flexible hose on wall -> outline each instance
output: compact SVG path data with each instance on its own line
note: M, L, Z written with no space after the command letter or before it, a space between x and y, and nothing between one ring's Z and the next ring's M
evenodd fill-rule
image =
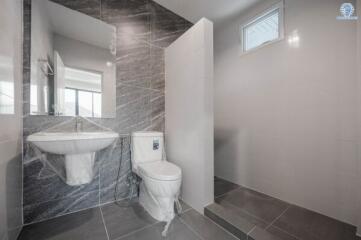
M119 202L117 202L121 199L118 199L117 195L120 176L123 160L123 153L124 141L124 137L120 137L120 154L119 163L116 181L114 192L114 201L116 204L120 206ZM128 202L125 206L121 205L121 207L127 207L131 206L133 197L134 197L134 189L137 188L139 183L135 176L134 177L133 173L131 172L127 179L128 179L128 183L129 189L127 200L128 198ZM130 170L132 171L132 164L130 159Z

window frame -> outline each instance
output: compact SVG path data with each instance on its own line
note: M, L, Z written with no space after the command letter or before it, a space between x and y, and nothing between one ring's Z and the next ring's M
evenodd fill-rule
M275 4L261 13L251 18L251 19L240 25L239 30L240 40L241 46L240 48L241 52L240 54L241 56L258 50L264 47L278 42L284 40L284 33L285 29L284 22L285 22L284 17L284 3L285 2L281 1L280 2ZM274 39L275 40L268 41L258 46L248 50L245 50L245 35L244 33L246 28L255 23L268 16L275 11L278 11L279 15L279 19L278 24L279 34L278 38Z
M74 101L75 107L75 116L80 116L79 113L79 91L91 93L92 95L92 114L91 118L95 118L94 107L94 94L102 94L102 92L92 91L80 89L68 87L64 88L67 89L76 91L75 92L75 103Z
M65 69L66 68L74 70L77 70L85 72L93 73L94 74L99 74L101 77L101 92L103 92L104 82L104 72L100 71L98 71L91 69L84 68L71 66L67 65L65 65ZM90 89L89 91L91 91Z

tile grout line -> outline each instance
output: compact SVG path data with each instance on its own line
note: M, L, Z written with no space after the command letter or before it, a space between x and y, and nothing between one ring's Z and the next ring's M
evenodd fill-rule
M298 240L302 240L300 238L282 229L278 227L273 225L276 221L280 219L280 217L282 217L292 205L289 205L281 214L280 216L279 216L266 227L265 230L267 230L272 226L274 228L275 228L280 231Z
M179 218L180 222L182 223L189 229L198 237L202 240L207 240L205 239L199 234L190 226L180 217ZM223 230L228 234L235 239L239 239L237 237L221 226L208 217L204 215L201 216L204 217L209 220L221 229ZM181 214L183 214L191 210L192 210L191 206L190 208L182 212Z
M284 202L290 205L294 205L292 204L284 201L279 198L274 197L267 194L254 188L243 186L245 185L241 185L235 184L239 186L239 188L243 188L247 190L250 190L254 192L258 193L262 195L266 195L264 196L268 197L278 200L282 202Z
M183 211L179 214L178 215L184 214L185 213L191 210L193 208L188 208L190 209L187 209Z
M270 227L278 220L282 217L291 206L290 204L288 207L287 205L287 208L277 217L264 229L266 230Z
M94 206L78 210L77 210L73 212L69 212L55 216L45 219L44 219L37 221L32 222L23 224L23 226L26 226L43 222L61 217L62 217L76 213L78 213L80 212L94 209L98 207L104 206L110 204L115 203L115 201L110 201L112 202L106 202L101 204L97 206ZM120 201L128 199L127 196L126 198L118 199L118 201ZM96 192L98 190L95 190L88 193Z
M100 166L98 166L98 206L100 206L101 200L101 185L100 187L101 182L100 181L101 175L100 171L101 172Z
M145 90L149 90L151 91L163 93L163 90L145 87L138 86L130 84L124 83L121 83L117 84L117 86L121 86L122 85L128 87L132 87Z
M235 238L236 239L238 239L238 237L237 237L232 233L219 224L215 222L210 218L208 216L202 215L204 217L209 220L221 229L223 230L229 235Z
M298 237L280 228L276 226L271 226L274 228L275 228L280 231L296 239L297 240L303 240Z
M254 231L255 228L256 230L257 225L255 225L247 234L246 232L247 240L249 239L249 235Z
M245 210L230 202L226 200L224 201L226 202L235 208L243 213L244 213L254 218L263 223L268 224L266 221L257 216L256 216L249 212Z
M125 234L121 236L114 239L115 240L119 240L132 235L136 233L149 228L159 223L162 223L158 221L155 221L157 222L148 225L141 228Z
M245 233L247 237L247 233L243 232L244 231L233 225L233 223L229 220L224 218L209 210L207 211L209 211L217 217L222 219L224 221L229 225L236 228L238 230L242 233ZM216 221L211 218L207 216L205 216L214 222L218 225L219 225L220 227L219 223L215 222ZM229 232L233 235L234 235L238 238L235 234L231 233L229 230L222 226L221 227L224 229ZM253 229L252 227L251 231Z
M200 239L203 240L207 240L205 239L197 232L192 228L180 217L179 219L181 223L182 223L193 233Z
M24 223L23 226L26 226L34 224L41 223L46 221L55 219L61 217L77 213L88 210L94 209L98 207L99 206L92 206L92 207L76 210L72 212L68 212L62 213L59 215L53 216L49 218L43 219L37 220L39 221L35 221L28 223ZM92 193L97 191L95 190L91 192L88 193ZM47 202L42 202L45 203Z
M102 219L102 220L105 230L107 237L108 240L110 240L109 234L107 228L103 214L101 207L98 207L100 211Z
M213 197L216 199L224 196L235 191L240 189L242 187L240 186L235 189L229 191L220 195Z
M81 195L85 195L91 193L97 192L99 190L95 188L94 190L89 191L81 192L81 189L80 192L75 192L71 195L63 197L56 198L39 202L35 203L26 204L26 206L38 205L51 202L54 201L64 200L70 198L77 197ZM92 207L89 208L95 208L98 206L96 205ZM55 172L53 176L57 176ZM29 164L27 163L26 163L24 164ZM87 207L86 209L88 209Z
M141 228L133 231L129 233L123 235L115 239L116 240L118 240L131 235L143 230L151 227L159 223L161 223L160 221L156 221L156 222ZM186 210L181 213L182 214L186 213L187 212L193 208L190 208ZM179 218L180 220L180 217Z

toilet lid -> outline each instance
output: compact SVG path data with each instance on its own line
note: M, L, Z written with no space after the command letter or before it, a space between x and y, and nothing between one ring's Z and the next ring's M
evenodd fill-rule
M177 166L176 165L166 161L161 161L157 162L144 164L141 164L139 167L141 175L144 175L151 178L159 180L176 180L181 178L181 169Z

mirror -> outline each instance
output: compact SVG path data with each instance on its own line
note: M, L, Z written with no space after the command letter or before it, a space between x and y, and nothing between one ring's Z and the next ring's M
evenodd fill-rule
M30 111L31 115L77 116L103 118L115 118L116 84L116 66L115 62L116 48L116 28L97 19L47 0L32 0L31 30L31 73L30 96Z

